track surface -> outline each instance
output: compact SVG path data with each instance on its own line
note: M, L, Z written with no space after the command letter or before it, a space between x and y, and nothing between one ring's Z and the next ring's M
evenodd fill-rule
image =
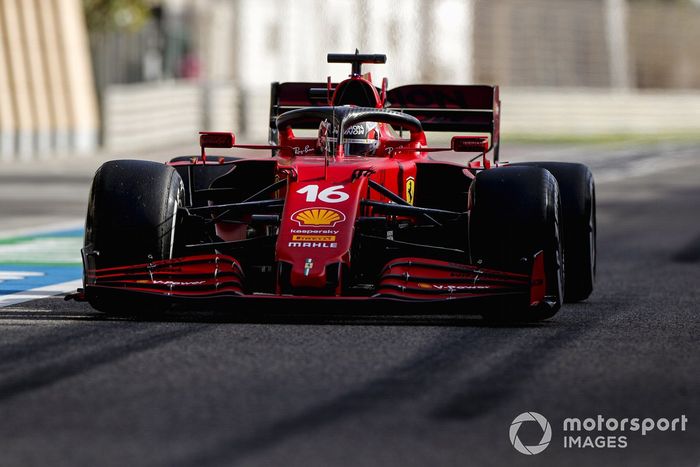
M543 150L545 158L586 159L598 178L599 274L596 292L587 303L566 306L553 320L533 326L491 327L476 319L396 318L369 317L343 320L331 317L273 316L221 314L176 314L160 322L108 320L85 305L51 298L0 309L0 465L160 465L164 466L251 465L319 466L528 465L662 465L697 466L700 462L700 176L700 149L654 148L678 167L674 168L637 149L608 150L609 161L582 150ZM10 227L82 216L90 177L89 169L67 176L59 171L49 177L30 175L23 169L0 176L1 213ZM628 433L627 449L564 449L561 428L565 417L689 417L687 432ZM533 410L547 417L554 431L551 445L537 457L520 455L510 444L507 430L516 415ZM536 444L542 433L526 423L519 435L526 444ZM510 154L512 161L537 158L531 149L517 149ZM640 160L663 172L653 177L638 169Z

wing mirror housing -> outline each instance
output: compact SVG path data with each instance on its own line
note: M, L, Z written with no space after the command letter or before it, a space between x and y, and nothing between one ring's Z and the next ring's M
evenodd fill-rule
M484 153L489 150L489 144L488 137L484 136L454 136L451 140L451 149L456 152L475 152Z
M232 148L235 143L235 137L233 133L229 132L200 132L200 146L203 148Z
M234 147L235 141L235 135L231 132L200 132L200 136L201 158L202 162L206 162L206 148L230 148Z

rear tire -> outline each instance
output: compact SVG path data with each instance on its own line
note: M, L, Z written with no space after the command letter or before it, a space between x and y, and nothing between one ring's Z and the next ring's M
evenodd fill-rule
M172 258L176 247L175 231L177 219L177 208L181 206L184 194L184 185L176 170L172 167L157 162L132 160L118 160L104 163L95 174L89 200L86 224L84 250L93 260L96 269L147 263ZM98 310L123 313L127 304L89 294L88 298L91 305Z
M517 321L536 321L552 317L562 305L564 283L563 266L563 253L560 235L561 203L557 182L547 170L533 167L504 167L485 170L478 174L470 189L471 210L469 223L470 249L471 263L498 269L517 272L530 272L532 258L539 251L543 251L545 266L546 294L545 303L538 307L525 310L501 310L488 317Z
M596 211L595 186L592 173L587 166L577 163L545 162L532 162L512 165L538 167L548 170L557 180L561 196L563 212L563 229L562 236L565 259L565 302L575 302L587 299L594 288L596 269Z

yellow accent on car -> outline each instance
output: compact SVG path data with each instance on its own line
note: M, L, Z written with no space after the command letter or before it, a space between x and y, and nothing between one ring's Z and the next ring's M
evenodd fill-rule
M331 226L338 222L343 221L345 217L343 214L338 211L331 209L313 208L299 211L293 215L292 219L298 222L302 225L309 226Z
M415 187L415 180L413 177L409 177L406 179L405 190L405 198L407 202L411 205L415 204L414 203Z

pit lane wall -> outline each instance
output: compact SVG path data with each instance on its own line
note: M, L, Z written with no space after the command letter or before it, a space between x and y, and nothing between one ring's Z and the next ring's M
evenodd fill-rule
M43 157L61 153L89 154L96 149L99 122L95 87L93 81L86 26L80 0L0 0L0 162Z

